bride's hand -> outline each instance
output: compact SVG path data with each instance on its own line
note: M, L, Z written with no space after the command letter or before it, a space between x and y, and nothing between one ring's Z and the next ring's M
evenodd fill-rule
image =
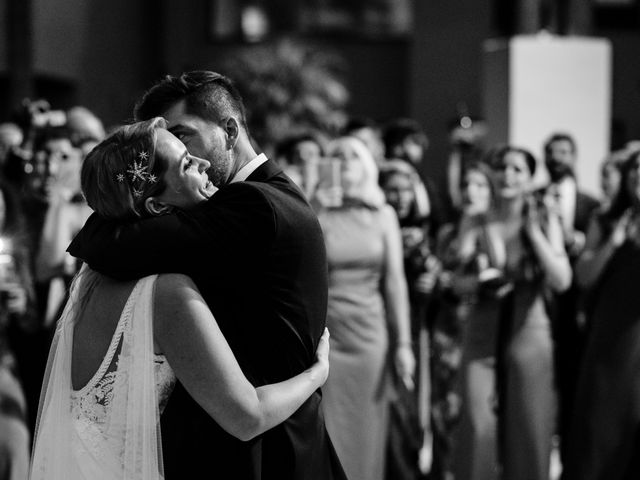
M326 327L319 341L316 353L316 361L313 368L317 370L318 378L322 386L327 380L329 373L329 350L330 352L329 339L330 336L329 331Z

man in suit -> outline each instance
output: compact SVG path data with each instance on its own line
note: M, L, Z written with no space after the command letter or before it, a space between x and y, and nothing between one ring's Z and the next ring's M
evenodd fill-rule
M214 314L245 374L256 386L281 381L308 368L313 363L315 348L325 326L327 295L327 265L323 238L317 218L301 192L270 159L255 152L248 133L242 99L228 78L213 72L198 71L164 79L145 94L135 111L138 121L161 115L167 119L170 131L184 142L191 154L211 160L210 180L221 189L214 196L189 212L177 211L168 215L120 225L93 215L68 250L102 273L121 278L139 277L158 272L180 272L191 276ZM320 403L322 397L318 391L287 421L249 442L241 442L225 432L178 385L162 417L163 447L166 479L206 478L261 480L312 479L345 479L344 475L326 431Z
M551 181L548 191L554 199L561 218L565 241L565 246L573 267L585 244L585 236L592 214L599 204L597 200L579 189L575 173L577 154L576 144L572 136L565 133L555 133L549 137L544 147L546 165ZM553 328L555 347L556 381L559 398L559 431L561 439L566 439L572 411L584 341L584 332L579 319L579 303L580 293L574 276L572 286L556 298ZM561 442L561 457L566 450L566 442Z

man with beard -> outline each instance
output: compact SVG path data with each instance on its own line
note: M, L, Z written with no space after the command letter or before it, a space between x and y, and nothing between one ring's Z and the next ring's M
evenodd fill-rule
M575 141L571 135L564 133L555 133L549 138L544 147L545 157L545 164L549 173L551 182L547 190L554 199L561 217L566 249L573 268L578 257L584 247L586 230L593 212L598 206L597 200L579 189L575 173L577 150ZM572 286L566 291L556 297L553 327L555 346L555 370L559 401L558 431L562 440L567 438L566 434L570 421L585 333L579 318L579 304L580 292L577 286L574 275ZM566 442L562 442L560 452L563 458L566 451Z

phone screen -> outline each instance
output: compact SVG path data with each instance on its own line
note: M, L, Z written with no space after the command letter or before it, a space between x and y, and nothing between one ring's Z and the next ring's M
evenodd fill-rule
M318 161L318 182L320 188L330 188L341 187L341 163L339 159L335 158L323 158Z

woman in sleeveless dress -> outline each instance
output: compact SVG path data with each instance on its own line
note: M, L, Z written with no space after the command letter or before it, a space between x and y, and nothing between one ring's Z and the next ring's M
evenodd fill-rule
M325 238L329 268L329 291L327 323L332 332L331 377L323 389L323 404L327 428L348 478L352 480L383 480L385 472L385 455L392 388L389 364L395 364L397 376L410 386L415 365L410 334L409 302L403 268L402 239L395 210L385 203L384 195L378 185L378 172L371 154L361 141L352 137L341 137L327 147L327 152L337 160L341 169L341 187L337 189L339 202L330 207L320 209L318 216ZM320 179L318 199L322 200L324 179Z
M242 440L248 440L285 420L326 380L328 373L328 332L324 335L318 347L316 363L306 371L286 381L254 388L244 375L205 302L191 280L180 274L161 274L130 282L116 282L84 267L74 281L69 300L56 328L43 387L31 468L31 479L68 480L162 479L163 475L159 423L159 415L177 378L194 398L226 431ZM83 164L82 186L89 205L103 217L120 220L162 214L174 208L191 208L216 192L205 174L210 162L190 155L183 144L167 130L163 119L157 118L120 128L94 149Z
M535 172L536 160L527 150L506 145L495 152L493 162L497 191L497 204L487 229L503 241L494 243L496 263L513 285L510 293L501 299L497 359L499 450L503 478L511 480L529 479L548 480L549 476L552 439L555 428L557 403L553 374L553 350L550 321L547 309L547 295L551 292L562 292L570 286L572 273L564 245L560 221L557 212L545 206L545 198L532 191L532 178Z

